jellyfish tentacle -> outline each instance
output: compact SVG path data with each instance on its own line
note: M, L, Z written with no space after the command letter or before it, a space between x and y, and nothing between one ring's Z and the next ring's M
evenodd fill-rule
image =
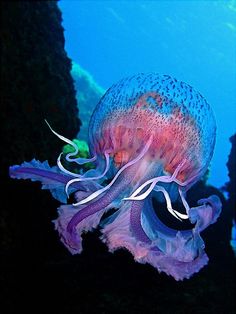
M105 168L102 174L99 175L94 177L87 177L81 176L78 178L72 179L69 181L67 183L65 187L65 191L68 196L68 192L69 186L75 182L78 182L92 180L96 180L100 179L105 176L105 175L109 169L109 155L106 151L105 154Z
M123 200L129 200L133 201L142 200L146 198L151 192L155 186L157 182L161 181L162 182L167 182L162 180L165 178L169 178L166 176L161 176L159 177L158 177L148 180L145 182L134 191L129 197L123 198ZM138 195L148 184L151 184L147 191L139 195Z
M131 196L123 199L126 200L142 200L148 196L151 192L155 186L157 182L171 183L172 182L175 180L180 170L184 164L185 162L185 160L183 160L177 167L174 172L171 176L162 176L156 177L145 182L134 191ZM145 192L139 196L137 196L147 185L151 184L147 191Z
M196 178L200 175L197 175L196 173L196 175L187 180L183 182L182 182L176 178L173 179L173 183L174 182L179 185L179 186L184 187L186 186Z
M77 174L68 170L62 165L61 161L61 157L63 153L60 153L57 159L57 164L60 170L65 173L71 176L73 176L79 178L83 175L81 175Z
M52 129L52 128L46 119L45 120L45 121L49 128L52 132L54 134L63 141L71 145L75 150L75 152L69 154L73 154L74 156L78 154L79 150L78 151L78 146L72 141L61 135Z
M65 158L67 158L65 159L69 162L75 162L80 165L81 165L95 161L97 159L97 155L94 156L90 158L79 158L81 157L72 159L70 158L72 155L72 153L68 153ZM74 153L73 154L74 156Z
M125 198L122 200L138 201L144 200L150 193L153 189L154 190L158 192L160 191L164 193L163 194L166 200L167 206L167 210L176 218L181 221L183 220L181 219L189 219L188 214L183 214L172 208L170 197L167 191L166 191L164 187L159 186L155 187L155 186L157 182L153 182L147 191L139 196L131 196L127 198ZM159 182L163 182L165 181L159 180Z
M170 197L168 193L164 187L160 186L156 186L155 188L154 186L154 191L158 192L162 192L164 196L166 201L167 209L174 217L181 221L182 221L179 216L180 215L181 215L180 213L174 210L172 206Z
M76 232L76 226L85 219L103 209L104 209L110 205L114 199L118 197L122 190L123 191L125 186L130 183L131 180L126 176L125 176L115 184L113 188L104 195L97 201L95 201L79 210L72 218L69 222L67 226L67 232L73 236Z
M141 224L141 215L143 207L144 202L139 202L133 201L131 202L130 219L130 224L131 230L136 239L143 242L150 244L151 244L151 240L150 239L145 232Z
M181 200L185 208L187 215L188 215L190 208L190 207L186 199L185 198L184 194L180 187L178 189L180 197L181 197Z
M173 210L174 212L178 217L178 218L180 221L189 219L189 216L185 214L183 214L175 210Z
M168 193L165 188L160 186L156 186L157 182L161 182L168 183L175 182L176 177L181 169L185 162L185 160L183 160L183 162L178 165L174 172L171 176L162 176L158 177L148 180L142 184L139 188L134 191L131 196L123 199L124 200L139 201L143 200L151 193L153 189L158 192L162 192L166 200L167 208L168 211L176 218L181 221L183 220L181 219L187 219L189 218L188 214L189 208L189 206L183 195L182 191L179 189L180 196L186 210L187 214L183 214L173 209L172 206L169 194ZM138 195L145 187L150 184L149 188L143 193L140 195Z
M138 188L128 197L123 199L124 200L134 200L132 201L142 200L144 199L151 193L155 186L158 182L169 183L173 182L173 179L169 176L161 176L159 177L158 177L148 180L145 182ZM143 193L139 195L138 195L145 187L149 185L150 183L150 187Z
M151 144L153 139L153 135L151 135L149 139L145 145L144 146L144 147L138 155L138 156L129 162L124 165L116 174L112 180L108 185L103 188L98 190L90 195L86 198L77 203L72 204L75 206L76 206L84 204L92 200L107 190L112 186L123 171L127 168L135 164L136 163L145 155L149 148Z
M95 161L97 157L96 155L91 158L88 159L84 158L80 158L70 159L70 157L78 155L79 151L78 146L72 141L60 134L55 131L50 125L46 119L45 120L45 121L49 128L52 132L54 134L60 139L70 145L75 149L75 151L67 154L66 156L66 160L70 162L72 162L74 161L79 164L84 164L90 162ZM62 166L61 161L60 161L62 153L61 153L58 158L57 163L59 168L66 173L74 176L79 177L79 175L77 175L69 171Z
M147 181L143 184L137 189L136 189L134 193L128 197L123 198L123 200L137 201L140 200L140 201L145 199L148 196L155 186L157 182L157 180L152 180L152 179ZM145 192L140 195L137 196L141 190L149 184L151 183L150 187Z

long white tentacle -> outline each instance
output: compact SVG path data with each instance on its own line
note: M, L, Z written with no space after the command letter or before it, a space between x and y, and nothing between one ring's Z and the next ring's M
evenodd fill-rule
M54 134L63 141L71 145L75 150L76 151L67 154L66 156L66 160L71 162L74 161L79 164L83 164L94 161L96 160L97 156L95 156L89 159L84 158L80 158L70 159L70 157L75 156L79 153L79 151L78 147L74 142L54 131L46 119L44 120L52 132ZM80 177L82 175L79 175L69 171L70 170L65 169L61 162L61 157L62 153L61 153L58 158L57 161L58 167L64 172L68 174L76 177Z
M74 156L78 154L78 147L74 142L59 134L56 131L55 132L45 118L45 121L48 126L53 133L59 138L63 141L71 145L75 150L76 151L70 154L73 154Z
M169 183L178 181L176 178L180 170L183 166L185 162L186 161L184 160L180 163L171 176L162 176L158 177L148 180L145 182L138 188L133 192L131 196L127 197L122 200L129 200L136 201L145 199L152 191L153 189L158 192L160 192L159 191L163 193L166 200L167 206L167 210L176 218L180 220L183 219L189 219L188 214L189 208L188 204L183 195L182 191L179 189L180 196L187 213L187 215L185 214L180 213L172 208L170 197L168 193L165 189L165 188L160 186L156 186L157 181L158 182ZM138 195L147 185L150 185L148 189L143 193L139 195ZM185 183L182 184L185 185Z
M96 191L90 195L86 198L77 203L73 204L75 206L81 205L86 203L92 200L110 188L114 183L123 171L127 168L139 161L145 154L148 150L151 144L153 139L153 135L152 134L142 150L138 156L131 161L124 165L117 173L111 182L105 187L101 189Z
M185 162L185 160L183 160L182 163L180 163L171 176L161 176L150 179L145 182L132 193L132 195L126 198L123 199L126 200L142 200L144 199L150 194L157 182L161 182L168 183L173 182L178 174L180 169L181 169ZM142 194L140 196L136 196L148 185L151 184L147 191Z
M57 160L57 164L60 170L64 172L65 173L78 178L82 176L81 175L74 173L64 168L64 167L61 162L61 157L63 153L60 153Z
M82 176L78 178L73 179L67 182L66 186L65 187L65 191L68 197L69 197L68 192L68 190L69 186L75 182L87 181L92 180L97 180L103 177L104 177L107 172L109 168L109 155L106 151L105 153L105 168L102 174L99 175L94 177L86 177Z
M167 191L166 191L164 187L160 186L157 186L153 189L157 192L162 192L166 200L167 208L168 211L176 218L180 220L182 220L178 217L179 213L172 208L171 200L169 195Z

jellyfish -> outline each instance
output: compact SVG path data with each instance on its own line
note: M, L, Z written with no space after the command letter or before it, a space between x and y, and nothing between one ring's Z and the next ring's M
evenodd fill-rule
M47 161L42 162L35 160L10 167L11 178L40 180L44 189L49 189L54 197L62 203L58 210L58 218L53 221L62 242L72 254L82 253L82 234L99 227L101 232L101 239L108 247L110 252L123 248L129 251L137 262L150 264L160 272L164 272L179 281L190 277L208 263L208 257L204 251L205 245L200 233L211 224L215 223L221 212L221 203L219 198L214 195L199 200L195 207L190 207L188 203L186 193L206 172L213 154L216 134L216 123L212 109L202 95L189 85L170 76L153 73L145 74L141 73L121 80L109 88L96 106L89 123L89 146L90 158L78 158L78 146L71 140L56 132L48 122L47 123L52 132L63 141L72 146L73 151L66 154L63 160L62 152L58 157L56 166L50 167ZM153 198L165 204L166 211L180 222L187 220L191 227L187 230L170 227L158 217L158 205L154 205ZM94 168L80 173L73 171L73 165L81 165L93 162ZM181 202L182 210L177 210L173 204L176 200ZM65 159L71 167L65 167Z

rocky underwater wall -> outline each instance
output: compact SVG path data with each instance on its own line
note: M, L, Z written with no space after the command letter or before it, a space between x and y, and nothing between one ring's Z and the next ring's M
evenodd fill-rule
M236 194L236 134L235 134L230 137L230 141L232 145L227 164L229 180L226 185L226 189L229 194L229 200L230 204L234 210L234 218L236 218L235 214Z
M55 130L69 138L74 138L79 131L80 123L73 80L70 73L72 64L64 49L65 42L62 24L62 17L56 1L38 1L34 2L26 1L6 1L1 3L1 108L0 113L1 125L1 151L0 164L2 201L0 212L0 232L3 236L0 241L0 245L9 252L13 252L12 248L16 248L23 254L31 247L30 253L44 243L43 237L46 233L47 228L51 227L52 213L49 209L47 195L39 196L39 187L31 187L28 181L22 190L19 183L9 179L8 170L10 165L32 160L34 158L41 160L49 160L50 164L55 164L64 144L50 130L43 119L48 121Z
M70 73L71 67L71 62L66 53L64 47L65 42L63 30L61 13L57 5L57 1L38 1L33 3L29 1L10 2L1 2L1 14L2 26L1 37L2 47L1 70L2 89L1 96L1 124L3 135L1 146L5 150L1 157L4 166L30 159L37 156L38 159L48 159L55 162L55 155L61 151L62 143L50 131L43 119L47 119L55 130L62 131L65 136L74 138L78 132L80 124L72 77ZM11 138L11 144L8 143Z

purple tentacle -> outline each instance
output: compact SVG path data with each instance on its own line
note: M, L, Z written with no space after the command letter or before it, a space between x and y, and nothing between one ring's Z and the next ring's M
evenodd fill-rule
M131 207L130 220L130 224L132 232L136 239L143 242L150 244L151 244L151 241L143 229L141 223L141 215L142 209L144 205L144 201L132 201Z
M54 198L58 200L63 203L67 203L67 195L65 192L65 186L73 177L67 174L65 174L56 166L50 167L47 161L41 162L34 159L29 162L25 162L21 165L14 165L9 168L9 173L11 178L20 179L30 179L33 181L40 181L42 184L42 189L46 189L50 190ZM84 182L73 182L69 188L68 194L72 193L77 190L84 191L88 191L92 192L102 187L97 183L91 180Z
M110 205L114 199L118 198L121 192L122 192L129 182L124 178L122 179L124 180L118 180L113 186L113 188L108 191L105 195L101 197L97 200L86 206L76 213L72 218L68 224L67 228L67 232L71 233L72 235L75 231L76 232L75 228L81 221L94 214Z
M44 170L36 168L29 167L25 167L16 165L11 167L10 166L9 172L11 177L14 178L23 178L27 176L28 175L27 179L28 178L32 177L33 179L36 175L38 177L47 179L59 182L65 184L71 179L71 177L67 175L62 174L50 171L51 170Z

